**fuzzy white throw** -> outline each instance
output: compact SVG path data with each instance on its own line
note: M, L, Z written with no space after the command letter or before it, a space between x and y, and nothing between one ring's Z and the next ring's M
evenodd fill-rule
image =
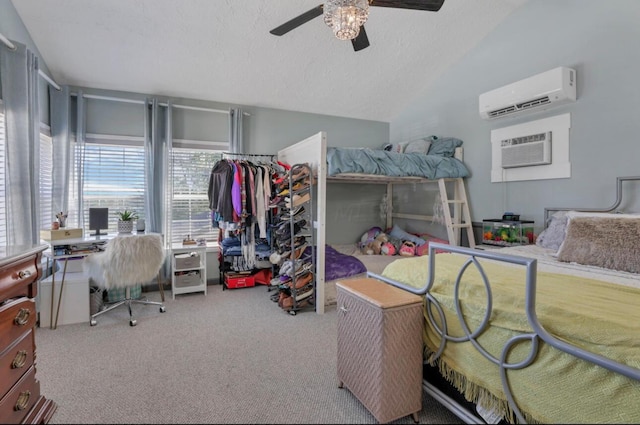
M83 270L94 282L105 289L121 288L149 282L155 278L164 262L165 254L161 235L157 234L118 236L108 241L105 252L92 254L86 257L83 262Z

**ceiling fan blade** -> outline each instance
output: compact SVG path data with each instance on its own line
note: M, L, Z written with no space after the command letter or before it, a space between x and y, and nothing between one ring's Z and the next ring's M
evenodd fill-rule
M357 37L351 40L353 45L354 51L359 51L370 46L370 44L363 24L360 28L360 29L359 33Z
M320 5L298 16L270 31L270 33L274 35L281 36L292 30L313 19L323 14L323 4Z
M375 0L370 1L370 6L385 7L405 9L421 10L428 11L436 12L440 9L443 4L445 0Z

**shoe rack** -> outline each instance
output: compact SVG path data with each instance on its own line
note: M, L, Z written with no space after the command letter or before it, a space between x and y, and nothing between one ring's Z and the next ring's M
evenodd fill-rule
M273 239L273 245L279 259L274 268L274 277L271 283L271 287L277 287L278 291L271 296L272 301L277 302L280 307L289 314L294 315L299 311L307 306L315 304L315 239L313 227L314 211L314 190L312 170L307 164L295 164L290 169L278 187L275 198L278 210L274 224Z

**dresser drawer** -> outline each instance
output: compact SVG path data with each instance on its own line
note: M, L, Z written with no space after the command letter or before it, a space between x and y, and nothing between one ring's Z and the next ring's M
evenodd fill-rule
M0 294L2 294L2 299L8 298L12 298L20 296L35 297L36 293L31 291L35 291L36 285L30 285L38 280L40 271L38 267L38 262L41 256L37 255L31 257L22 259L6 267L0 271Z
M21 423L24 418L40 397L40 389L39 383L35 378L35 366L32 366L24 375L0 401L0 422L5 424L14 423Z
M0 307L0 352L2 352L8 347L30 330L34 328L36 321L36 310L35 303L32 299L23 297L8 302Z
M8 392L15 382L17 382L20 378L30 367L34 362L34 335L33 330L29 330L20 340L0 354L0 397Z

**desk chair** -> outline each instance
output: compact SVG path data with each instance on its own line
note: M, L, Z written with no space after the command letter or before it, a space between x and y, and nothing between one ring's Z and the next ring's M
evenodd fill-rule
M89 277L100 287L106 290L124 288L126 294L124 299L109 305L104 309L92 315L89 324L94 327L97 323L96 317L125 304L129 308L130 325L134 327L137 323L133 316L131 303L160 305L160 312L165 312L164 303L165 299L163 286L160 278L160 270L166 257L161 235L157 234L146 234L144 235L119 235L108 241L105 251L87 256L83 262L83 268ZM162 302L149 301L145 299L131 299L131 287L152 281L156 276L161 296Z

